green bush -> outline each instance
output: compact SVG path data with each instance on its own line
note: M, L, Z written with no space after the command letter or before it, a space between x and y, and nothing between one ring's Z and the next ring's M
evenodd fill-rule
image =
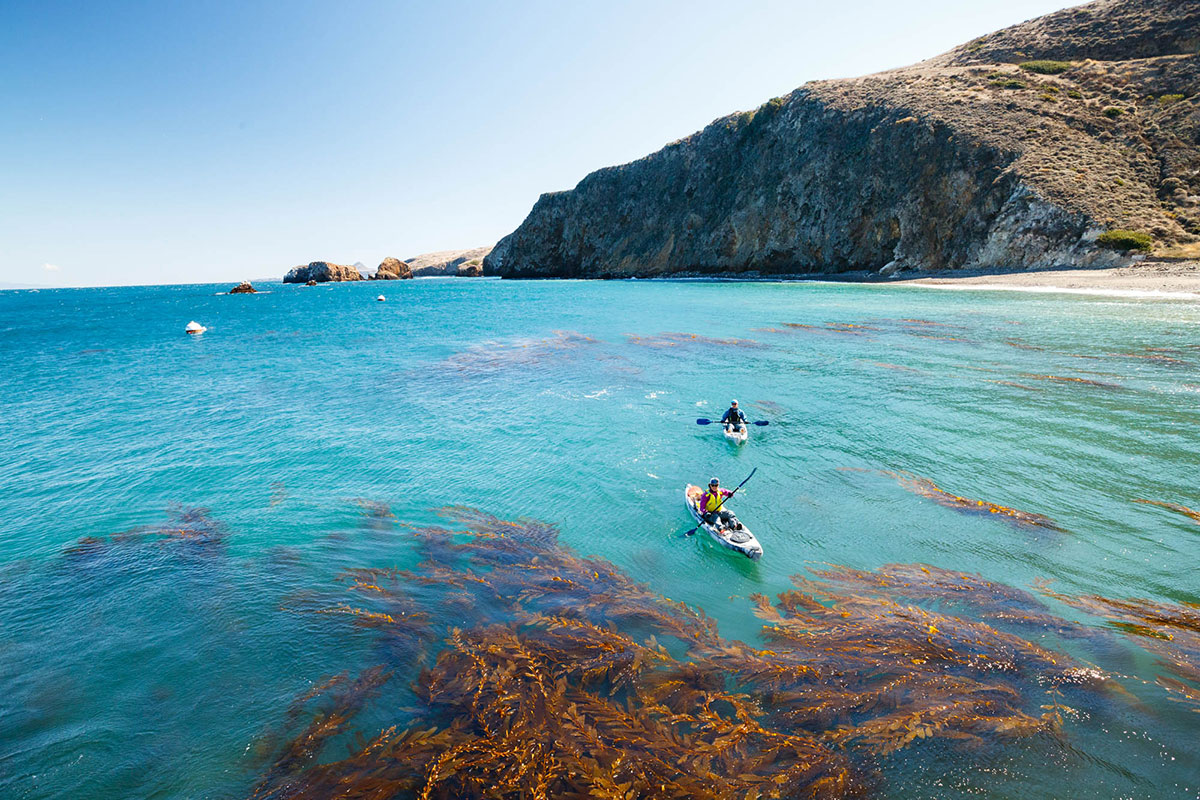
M1182 94L1166 94L1158 98L1159 104L1166 105L1178 102L1183 100L1185 96Z
M1153 238L1148 234L1140 232L1124 230L1110 230L1100 235L1097 239L1097 244L1110 249L1125 252L1129 251L1150 252L1153 246Z
M1073 64L1067 62L1048 60L1036 60L1024 62L1018 65L1021 69L1038 74L1053 75L1062 73L1072 68Z
M1115 119L1125 113L1123 109L1111 106L1103 109L1103 114L1111 119Z
M1013 79L1008 79L1006 80L997 80L992 82L991 85L998 88L1017 90L1024 89L1026 88L1026 84L1021 81Z
M1073 99L1082 99L1083 97L1082 93L1077 90L1072 89L1067 91L1067 96Z

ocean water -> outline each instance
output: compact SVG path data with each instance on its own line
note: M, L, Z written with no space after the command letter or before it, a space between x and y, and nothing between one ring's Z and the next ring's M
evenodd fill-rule
M0 292L0 795L11 798L246 797L269 765L291 702L325 677L376 663L374 633L295 608L304 597L338 591L344 569L414 565L411 526L435 524L441 507L464 504L508 520L524 516L557 524L561 544L606 560L656 593L706 611L726 638L760 642L751 594L778 595L810 567L921 563L968 573L1036 594L1050 613L1104 635L1103 644L1037 631L1034 640L1115 677L1123 693L1066 717L1061 738L1031 737L972 752L909 748L876 762L887 798L1200 797L1200 707L1158 684L1169 672L1144 641L1041 591L1184 604L1200 603L1200 523L1155 502L1199 508L1200 305L1184 301L812 283L602 282L431 279L381 284L267 287L257 296L228 296L216 285ZM759 469L731 506L763 542L765 557L752 563L699 536L688 538L682 487L718 475L730 487ZM740 447L696 418L719 418L731 396L762 426ZM954 506L955 496L1048 517L1054 526L1020 524L1005 513ZM369 733L405 717L372 711L356 723ZM209 327L201 337L183 334L190 319ZM181 528L201 535L172 541Z

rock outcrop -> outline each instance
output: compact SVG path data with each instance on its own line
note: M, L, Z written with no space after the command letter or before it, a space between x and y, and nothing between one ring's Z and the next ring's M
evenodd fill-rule
M382 261L376 271L371 277L372 280L385 280L410 279L414 277L413 272L409 264L392 257L388 257Z
M591 173L572 190L543 195L518 229L500 242L484 261L484 273L513 277L624 277L628 276L829 273L856 270L886 271L1120 265L1130 256L1097 245L1097 236L1112 228L1150 233L1160 246L1200 239L1200 2L1172 0L1101 0L988 35L920 65L855 79L810 83L751 112L733 114L636 162Z
M456 275L459 277L480 277L484 275L481 259L474 259L461 264L457 266Z
M481 247L470 249L433 252L413 257L406 260L411 267L415 276L419 277L445 275L457 275L459 267L472 261L482 261L491 251L492 247Z
M229 294L257 293L257 290L253 287L251 283L247 281L244 281L229 290Z
M365 280L362 274L354 266L341 265L323 261L315 261L305 265L297 266L288 272L283 279L283 283L300 283L305 284L311 281L319 283L326 282L351 281Z

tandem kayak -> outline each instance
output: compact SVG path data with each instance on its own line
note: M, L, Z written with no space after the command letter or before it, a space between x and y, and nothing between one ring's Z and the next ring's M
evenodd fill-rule
M754 561L762 556L763 552L762 546L753 534L744 527L739 530L711 524L704 522L697 504L704 492L703 488L693 485L688 485L685 489L685 502L689 511L700 527L711 537L722 546L741 553Z
M724 430L724 434L727 438L736 443L741 444L746 442L748 438L748 425L743 424L740 431L734 431L730 425L727 424L723 426Z

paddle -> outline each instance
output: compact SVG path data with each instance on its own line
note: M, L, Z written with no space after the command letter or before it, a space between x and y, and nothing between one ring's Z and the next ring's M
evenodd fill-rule
M699 425L705 425L714 424L714 421L706 418L700 418L695 421ZM770 424L768 420L759 420L748 423L758 426L766 426Z
M729 499L741 489L757 471L757 467L755 467L745 480L744 480L726 497L722 499L712 513L719 511L723 505L725 501ZM700 526L699 525L684 533L685 537L694 535Z

